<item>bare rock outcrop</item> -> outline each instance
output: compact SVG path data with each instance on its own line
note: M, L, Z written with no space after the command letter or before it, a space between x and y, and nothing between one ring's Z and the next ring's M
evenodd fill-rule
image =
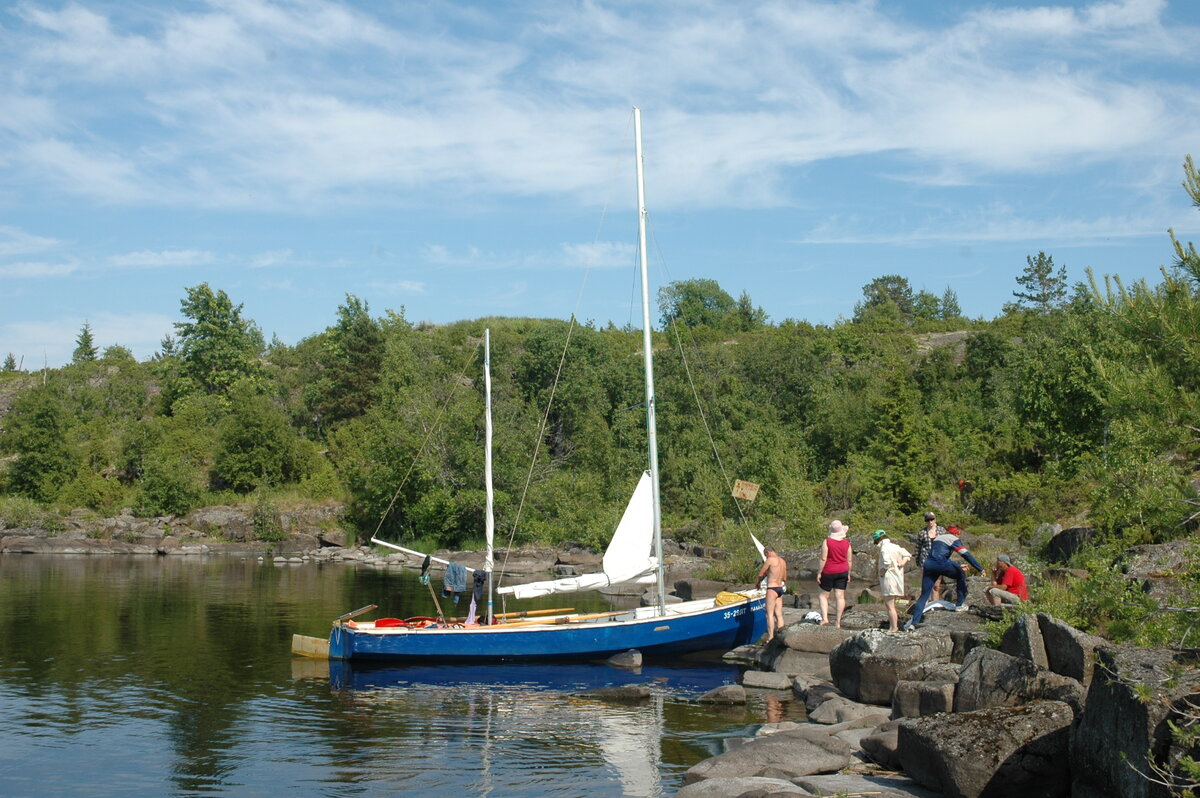
M948 662L953 652L953 641L945 634L919 632L914 634L894 633L873 629L864 631L838 645L830 654L830 667L834 683L845 696L856 701L890 706L894 689L901 676L916 665L929 662Z
M898 742L899 758L904 771L918 782L951 798L1060 798L1070 794L1071 781L1067 763L1070 725L1074 715L1071 707L1061 702L1050 701L1033 703L1018 707L1005 707L903 720L899 723Z
M1187 703L1200 706L1200 655L1195 651L1183 653L1163 649L1126 646L1108 646L1098 649L1096 669L1089 691L1084 711L1073 731L1070 749L1070 762L1074 778L1073 794L1082 798L1117 796L1124 798L1165 798L1172 793L1150 779L1152 764L1170 771L1183 753L1200 758L1200 751L1182 751L1172 737L1167 721L1178 718L1178 710Z

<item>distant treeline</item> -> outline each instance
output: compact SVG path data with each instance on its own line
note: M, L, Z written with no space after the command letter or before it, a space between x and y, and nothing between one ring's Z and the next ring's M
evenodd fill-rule
M965 525L999 525L1021 534L1041 522L1088 523L1131 542L1179 537L1195 527L1200 500L1193 482L1200 445L1200 256L1171 235L1175 259L1158 284L1125 286L1115 279L1070 286L1050 255L1040 252L1014 268L1014 299L995 320L962 319L955 292L914 292L902 275L883 275L865 286L853 318L828 326L769 321L745 294L735 300L710 279L671 283L659 292L661 331L655 333L658 426L665 524L691 539L721 543L743 517L776 545L811 541L833 515L855 526L917 528L917 514L934 505ZM180 322L153 359L139 363L120 345L99 351L87 324L80 330L72 364L45 372L20 372L11 353L0 372L0 517L10 526L84 507L103 515L127 507L144 516L179 514L201 505L270 498L273 503L343 500L358 530L452 546L480 540L484 514L482 332L491 328L497 529L521 542L605 542L646 462L640 331L551 320L491 318L440 326L412 325L402 311L376 316L353 294L338 307L336 324L292 346L269 342L224 292L203 284L186 289ZM762 485L757 501L739 508L730 494L735 478ZM1185 186L1200 208L1200 186L1189 158Z

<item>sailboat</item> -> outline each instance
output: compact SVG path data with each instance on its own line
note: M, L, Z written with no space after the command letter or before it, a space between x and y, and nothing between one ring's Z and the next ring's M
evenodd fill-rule
M634 120L639 236L648 463L603 557L603 572L498 588L498 593L519 599L601 588L618 584L657 584L657 600L655 605L614 612L579 614L567 612L536 617L500 618L493 614L490 581L485 624L428 623L391 625L353 620L362 609L336 619L328 643L328 656L335 659L460 663L533 660L541 661L602 659L634 648L649 657L731 648L753 642L765 632L765 590L728 591L717 597L667 604L663 558L650 313L644 177L640 109L634 107ZM488 476L487 552L484 569L491 572L493 527L490 494L490 415L489 411L485 471ZM485 368L490 403L490 371ZM373 538L373 542L409 551Z

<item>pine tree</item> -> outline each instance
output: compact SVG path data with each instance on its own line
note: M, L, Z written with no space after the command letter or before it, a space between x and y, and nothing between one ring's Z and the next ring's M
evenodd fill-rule
M1027 256L1027 266L1016 281L1026 290L1012 292L1018 299L1017 307L1030 307L1041 314L1046 314L1064 305L1067 297L1067 278L1065 266L1055 269L1053 258L1040 251L1036 257Z
M76 339L76 347L72 356L72 362L76 364L93 361L97 359L98 351L95 345L90 325L86 320Z
M5 372L11 372L16 371L17 367L15 357L13 353L9 352L4 361L2 370Z
M941 300L941 318L944 320L954 320L962 317L962 312L956 292L951 287L947 286Z

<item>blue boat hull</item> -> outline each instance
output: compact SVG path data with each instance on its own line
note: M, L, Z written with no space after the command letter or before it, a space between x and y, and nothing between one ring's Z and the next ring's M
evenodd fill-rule
M383 660L413 662L486 662L531 660L552 661L575 661L604 658L635 648L648 658L708 650L727 650L753 642L765 633L765 599L757 596L741 602L683 612L672 606L666 616L513 626L498 625L440 629L362 628L343 623L334 627L330 636L330 658L350 660Z

